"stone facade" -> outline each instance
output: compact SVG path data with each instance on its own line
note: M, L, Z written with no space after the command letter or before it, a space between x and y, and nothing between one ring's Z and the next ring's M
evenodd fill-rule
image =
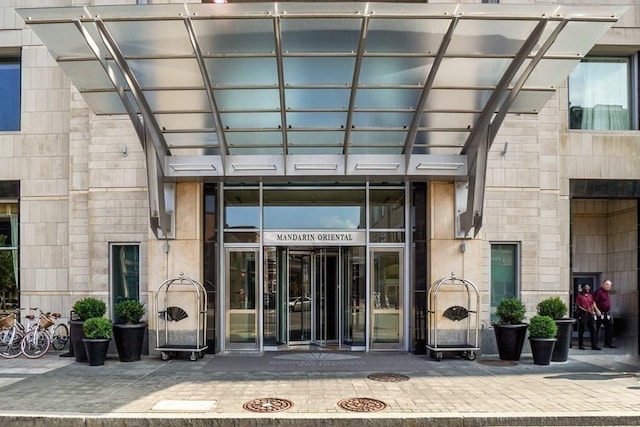
M202 280L202 185L197 182L179 182L176 188L176 239L168 241L157 241L150 230L144 153L127 116L95 117L53 58L12 10L17 7L67 6L91 3L83 0L11 0L0 5L0 49L22 48L22 131L0 133L0 180L20 180L20 271L21 305L69 313L75 300L88 296L110 299L109 243L139 243L142 262L141 277L142 301L151 307L153 293L165 279L181 274ZM508 116L489 154L483 228L475 240L454 240L455 199L453 182L432 182L428 187L429 247L427 263L431 282L454 273L478 284L481 291L481 315L484 351L491 351L489 302L491 277L490 243L517 243L520 247L520 291L530 316L541 298L559 295L569 304L573 273L597 273L613 280L615 286L614 305L630 326L623 339L628 353L638 353L637 321L638 281L638 208L636 200L571 200L569 181L573 179L640 179L640 148L637 131L607 132L567 130L567 86L565 82L537 116ZM605 38L602 44L621 45L621 51L640 50L640 8L634 6ZM154 329L154 316L149 316L150 328Z

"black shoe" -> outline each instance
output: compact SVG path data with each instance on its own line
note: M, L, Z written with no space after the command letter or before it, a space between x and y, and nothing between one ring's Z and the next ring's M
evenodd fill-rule
M601 347L596 346L592 346L591 349L594 350L599 350L597 351L601 350Z
M604 347L607 348L617 348L617 346L612 344L611 344L606 345L605 343Z
M586 350L585 347L579 347L579 350Z

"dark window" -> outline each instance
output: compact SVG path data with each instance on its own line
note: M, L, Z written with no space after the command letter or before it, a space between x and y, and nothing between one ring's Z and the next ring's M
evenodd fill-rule
M113 292L112 294L113 298L112 302L114 306L119 302L125 300L132 300L139 301L140 293L140 248L139 244L111 244L111 269Z
M21 66L19 57L0 57L0 131L15 131L20 130L21 100Z
M496 307L502 299L509 298L518 298L518 256L518 245L510 243L503 243L501 244L491 244L491 322L494 323L497 319L495 315Z

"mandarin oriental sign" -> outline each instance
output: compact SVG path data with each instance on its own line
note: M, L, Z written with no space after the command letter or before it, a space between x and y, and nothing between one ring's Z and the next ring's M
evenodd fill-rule
M333 246L348 245L361 245L365 244L365 231L280 231L271 231L263 233L264 244L289 245L329 245Z

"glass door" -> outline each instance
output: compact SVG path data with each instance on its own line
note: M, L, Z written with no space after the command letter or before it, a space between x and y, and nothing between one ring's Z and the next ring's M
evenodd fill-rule
M370 295L371 307L371 349L402 349L403 330L402 326L403 286L403 250L399 248L372 248L371 253L371 291Z
M257 261L258 249L230 248L226 252L226 278L227 284L226 307L226 348L233 349L257 349L259 345L257 332L258 318L258 308L256 304L256 297L258 293L256 277L258 265Z
M314 270L315 274L314 287L314 315L315 325L314 344L323 347L327 347L327 253L326 249L318 249L314 255Z
M359 349L364 350L366 345L366 315L367 311L366 284L366 247L345 247L341 249L342 263L342 317L341 321L342 327L342 344L349 346L353 349Z
M288 263L288 281L289 285L288 300L288 317L289 345L307 344L311 343L312 337L312 273L312 254L308 251L295 251L289 250Z

